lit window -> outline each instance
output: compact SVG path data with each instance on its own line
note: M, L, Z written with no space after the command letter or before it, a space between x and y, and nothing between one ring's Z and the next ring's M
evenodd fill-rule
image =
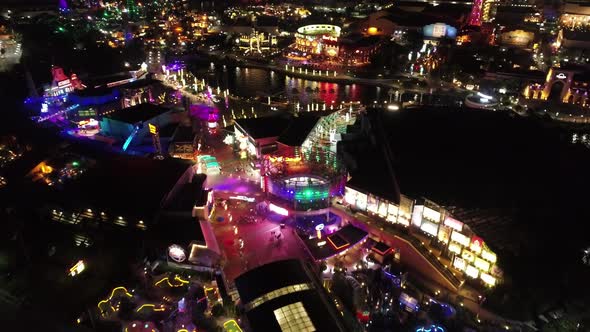
M266 302L285 295L297 292L308 290L314 287L310 284L297 284L295 285L287 286L274 290L263 295L258 297L245 305L246 310L251 310L262 304Z
M283 332L312 332L316 330L303 305L300 301L280 308L273 311L276 318Z

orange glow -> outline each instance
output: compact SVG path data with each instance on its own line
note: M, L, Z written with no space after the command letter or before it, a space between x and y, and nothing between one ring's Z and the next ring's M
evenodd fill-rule
M301 157L269 157L269 160L274 163L275 162L282 162L284 161L288 163L295 162L299 162L301 161Z
M48 165L42 164L41 166L41 170L44 174L48 174L52 172L53 170L53 168L52 167Z
M349 246L349 243L344 244L340 246L336 246L333 241L332 241L330 237L327 238L330 243L334 248L334 249L338 250L345 247Z
M367 31L369 35L376 35L378 32L378 28L376 27L369 27Z

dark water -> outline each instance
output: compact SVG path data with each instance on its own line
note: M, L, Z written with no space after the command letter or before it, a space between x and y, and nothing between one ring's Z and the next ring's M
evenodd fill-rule
M263 69L238 67L226 65L198 62L189 66L197 78L203 79L211 85L223 89L229 89L232 94L244 97L251 97L273 95L280 95L294 101L298 101L303 105L315 102L324 103L328 105L352 101L359 101L366 105L378 100L382 102L390 99L386 88L357 84L347 84L312 81L300 78L292 77L276 72Z

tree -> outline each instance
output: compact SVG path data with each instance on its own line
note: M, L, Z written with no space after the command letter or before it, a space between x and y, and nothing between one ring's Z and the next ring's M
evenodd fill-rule
M224 308L222 304L218 303L216 303L212 308L211 312L214 317L218 317L222 316L224 312Z

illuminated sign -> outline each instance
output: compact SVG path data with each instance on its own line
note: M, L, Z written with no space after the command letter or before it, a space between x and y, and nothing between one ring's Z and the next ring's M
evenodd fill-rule
M76 264L69 269L69 275L73 277L81 273L85 270L85 265L83 260L79 260Z
M434 210L427 207L424 207L423 213L423 217L427 219L431 220L435 222L439 222L441 217L441 214L438 212Z
M278 206L272 203L270 203L269 206L269 210L276 213L280 215L287 216L289 215L288 210L284 208Z
M316 225L315 229L317 234L316 234L318 239L321 239L322 237L321 231L324 229L324 224L319 224L317 225Z
M438 235L439 242L440 241L446 244L449 241L450 237L450 228L443 226L442 226L439 228Z
M486 272L489 271L490 267L490 263L480 258L476 258L474 264L475 266L481 270Z
M418 227L421 225L422 221L422 213L424 209L424 206L420 205L416 205L414 208L414 210L412 216L412 224Z
M463 223L457 220L447 216L444 221L444 225L449 227L457 231L462 231L463 225Z
M568 76L567 75L563 73L560 73L556 75L556 78L560 79L564 79Z
M444 24L435 24L433 28L433 31L432 36L436 38L443 37L445 36L446 32L446 25Z
M65 86L70 85L70 80L68 79L61 81L58 82L58 87L62 87Z
M479 237L475 236L473 236L471 241L470 248L472 251L479 254L481 251L484 244L483 239Z
M186 260L186 254L183 248L179 246L174 244L175 245L171 245L168 249L168 256L173 260L176 262L180 263Z
M436 24L431 24L423 27L423 34L425 37L436 38L443 38L445 37L453 39L457 37L457 29L449 25L442 23L434 23Z
M150 123L148 125L150 134L154 135L158 133L158 129L157 126Z
M492 286L494 286L496 283L496 279L490 275L485 273L481 273L480 277L482 281L484 281L487 285Z
M415 298L403 292L400 295L399 300L401 303L405 305L407 311L412 312L417 311L419 307L418 304L418 300Z
M424 220L420 228L423 231L431 235L436 236L437 236L438 230L438 225Z
M470 262L473 262L475 260L475 256L472 252L465 250L462 251L461 257Z
M334 42L338 41L338 38L337 37L327 36L322 36L322 39L326 41L334 41Z
M484 249L481 253L481 257L491 262L491 263L495 263L497 259L497 255L490 251L488 251Z
M453 266L459 270L464 271L467 265L465 260L460 257L455 257L453 264Z
M326 243L326 241L321 241L317 243L317 246L320 247L324 246Z
M399 207L397 205L389 203L388 206L388 214L391 215L396 216L398 215Z
M475 267L471 265L468 265L466 268L465 272L467 276L474 278L477 278L479 275L479 270Z
M458 244L454 243L450 243L448 247L448 250L454 253L459 254L461 253L461 248Z
M453 233L451 235L451 240L456 242L464 246L469 246L470 243L469 238L462 234L455 231L453 231Z

